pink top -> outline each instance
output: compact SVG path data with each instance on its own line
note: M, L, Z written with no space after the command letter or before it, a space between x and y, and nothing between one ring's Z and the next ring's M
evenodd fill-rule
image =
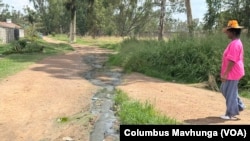
M224 51L222 61L221 71L221 75L225 72L230 59L232 62L235 62L235 64L230 72L229 72L227 80L239 80L245 75L244 64L243 55L244 57L244 52L242 43L240 39L235 39L230 42L227 47Z

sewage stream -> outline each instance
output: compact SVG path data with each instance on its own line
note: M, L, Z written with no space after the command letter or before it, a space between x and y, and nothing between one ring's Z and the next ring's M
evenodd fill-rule
M86 56L84 56L83 61L89 65L91 66L91 68L88 72L84 74L84 77L88 80L93 84L97 86L101 87L101 90L94 94L92 98L91 113L97 116L98 117L96 122L95 123L93 131L91 132L90 141L119 141L119 123L118 118L114 115L115 111L113 111L115 91L116 86L120 84L121 81L122 71L118 69L109 69L105 67L105 62L107 58L108 55L104 53L100 54L90 54Z

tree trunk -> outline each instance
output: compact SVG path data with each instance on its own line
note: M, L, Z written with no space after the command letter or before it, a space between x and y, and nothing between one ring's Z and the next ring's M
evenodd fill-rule
M71 33L73 33L72 28L73 24L71 19L70 24L70 28L69 39L69 43L72 43L73 34Z
M70 29L70 33L69 40L70 43L74 43L76 39L75 37L76 31L76 11L75 0L72 0L71 2L71 6L70 10L71 14Z
M73 25L73 34L72 41L75 42L76 42L76 8L74 11Z
M164 24L165 14L165 10L166 0L161 0L161 10L159 23L159 27L158 40L161 41L159 40L164 40L163 36L164 34Z
M249 18L250 10L250 1L248 0L246 0L245 11L245 20L246 18L245 24L247 31L247 37L250 37L250 31L249 33L250 27L250 22Z
M190 2L190 0L185 0L186 13L187 17L187 22L190 36L192 37L193 35L193 25L192 12Z

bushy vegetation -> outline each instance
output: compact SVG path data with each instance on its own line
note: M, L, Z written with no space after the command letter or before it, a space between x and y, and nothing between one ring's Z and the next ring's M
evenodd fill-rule
M181 83L197 83L209 80L208 79L208 75L211 74L215 77L218 83L220 83L219 78L220 68L223 51L229 42L229 39L224 35L220 33L220 34L207 35L202 37L196 38L191 38L177 37L169 40L169 41L145 40L140 40L132 38L124 40L119 46L119 52L111 56L109 60L109 63L123 67L127 72L132 72L130 71L139 72L151 76L163 79L169 81L173 81ZM245 49L245 62L246 76L240 82L240 88L248 88L249 86L248 81L250 77L248 70L250 70L249 62L250 57L250 53L247 47L249 46L249 39L242 37L242 39Z
M26 39L20 39L22 40L18 40L12 41L12 42L8 44L4 44L0 46L0 54L5 55L15 54L32 53L39 53L50 54L62 52L68 51L72 51L73 49L70 45L64 44L63 43L59 44L55 44L47 43L42 40L37 40L33 41Z
M9 48L5 50L2 54L7 55L9 54L24 53L41 52L43 51L44 47L44 46L35 41L30 41L26 39L22 39L20 40L16 40L10 43Z
M155 110L153 105L148 102L143 103L138 101L133 100L128 97L126 93L122 92L121 90L117 90L116 92L115 101L115 105L117 108L117 113L120 119L120 122L123 124L180 124L180 123L173 119L160 114Z

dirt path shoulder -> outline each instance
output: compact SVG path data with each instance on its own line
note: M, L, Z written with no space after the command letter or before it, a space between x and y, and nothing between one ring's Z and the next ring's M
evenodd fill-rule
M124 76L123 80L123 84L116 88L123 90L132 98L139 100L143 102L148 101L152 103L160 113L170 117L189 124L203 124L207 125L214 124L250 124L250 100L243 98L242 99L248 108L239 114L238 118L241 120L233 121L228 121L218 118L225 113L225 102L224 98L221 93L216 92L203 89L180 84L173 83L169 83L161 80L149 77L143 75L138 73L133 73Z

